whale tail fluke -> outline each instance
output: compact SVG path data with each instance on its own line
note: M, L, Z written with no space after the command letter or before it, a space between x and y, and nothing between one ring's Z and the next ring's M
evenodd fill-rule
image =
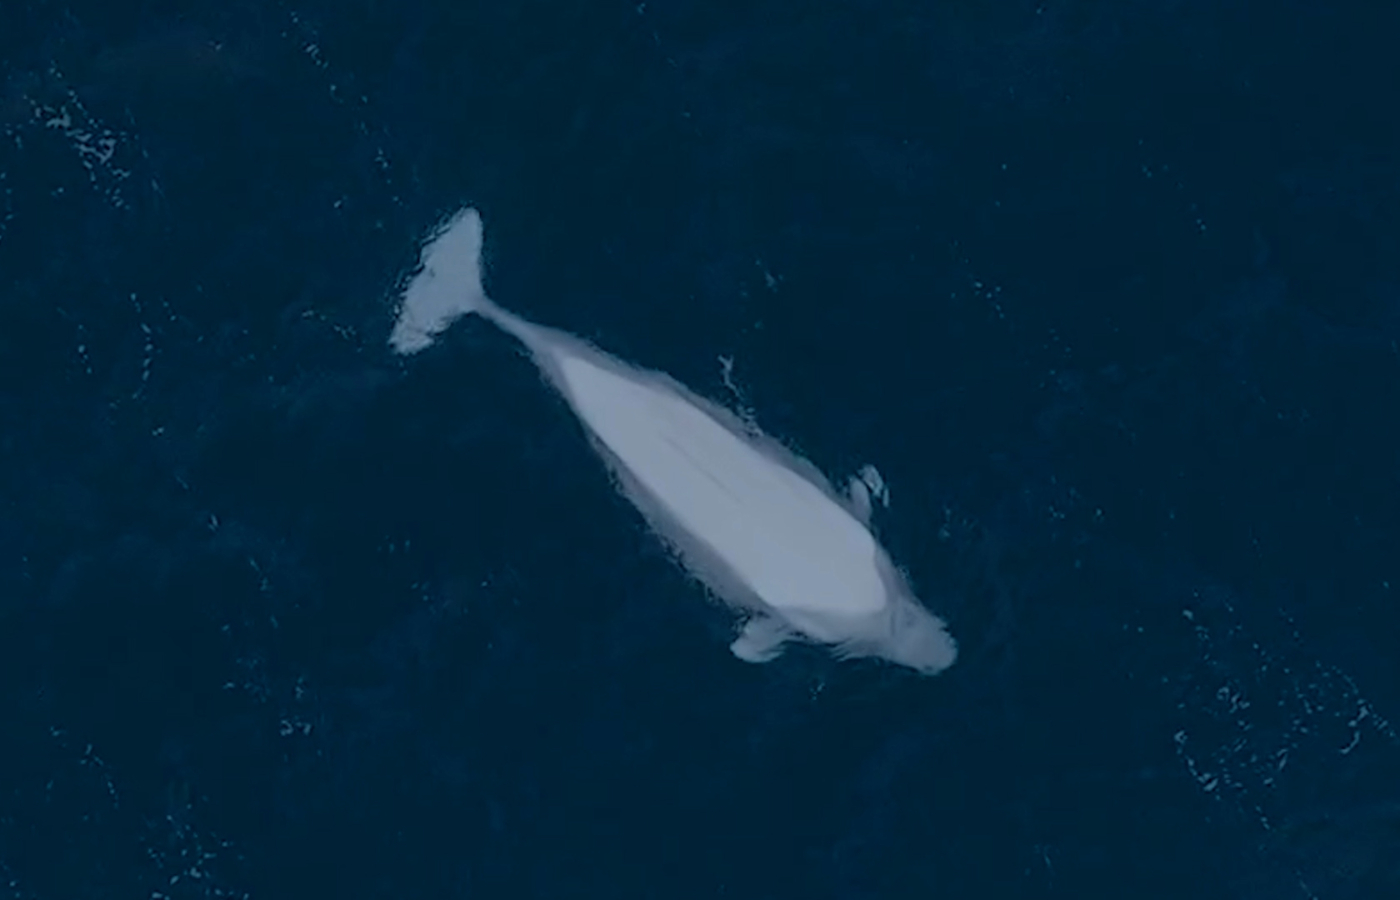
M491 305L484 292L481 269L482 225L480 214L476 209L468 207L457 213L441 225L423 246L418 269L405 287L397 317L389 338L389 344L396 354L407 355L426 349L457 319L467 314L484 312Z

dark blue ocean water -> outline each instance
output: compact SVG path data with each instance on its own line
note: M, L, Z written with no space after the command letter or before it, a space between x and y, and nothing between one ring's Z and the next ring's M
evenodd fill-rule
M0 896L7 898L1198 898L1364 900L1400 893L1400 222L1397 15L1380 4L1205 2L768 3L132 2L3 2L0 16ZM892 487L877 530L963 648L958 665L934 679L799 648L762 667L729 656L734 619L685 578L609 483L574 419L507 337L465 321L432 350L405 362L386 351L396 291L433 224L468 203L484 212L490 294L505 306L752 411L758 422L838 479L872 462Z

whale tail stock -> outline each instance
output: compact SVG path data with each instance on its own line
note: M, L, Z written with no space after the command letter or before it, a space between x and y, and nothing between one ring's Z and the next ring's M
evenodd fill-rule
M426 348L457 319L463 316L488 310L491 304L484 291L481 268L482 226L480 214L476 209L468 207L457 213L441 225L423 245L418 270L409 281L402 295L402 302L389 338L390 345L397 354L408 355Z

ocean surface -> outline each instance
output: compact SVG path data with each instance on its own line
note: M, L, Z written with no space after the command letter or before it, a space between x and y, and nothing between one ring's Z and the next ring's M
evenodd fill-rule
M1400 896L1400 133L1398 8L1379 3L1224 0L747 3L376 0L8 0L0 4L0 899L607 898L1188 898L1200 900L1379 900ZM386 346L400 291L433 227L470 204L485 220L487 288L496 301L740 410L839 482L872 463L891 489L874 522L880 539L960 643L958 664L934 678L801 645L760 666L730 655L736 619L685 575L613 486L574 417L514 341L481 321L461 321L431 350L403 359Z

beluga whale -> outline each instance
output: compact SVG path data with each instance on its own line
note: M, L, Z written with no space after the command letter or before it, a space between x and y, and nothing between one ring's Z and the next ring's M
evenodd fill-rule
M422 245L418 266L404 286L388 342L395 353L408 356L429 347L457 318L478 315L521 342L545 378L574 412L618 488L688 573L737 614L742 624L730 648L735 657L755 664L776 659L790 641L825 645L839 658L874 657L930 675L952 666L958 650L944 623L917 600L907 579L875 537L869 521L872 492L883 500L885 486L871 466L852 479L848 495L838 493L814 465L726 408L697 395L666 374L635 367L566 332L524 320L487 297L482 281L482 221L477 209L467 207L444 221Z

